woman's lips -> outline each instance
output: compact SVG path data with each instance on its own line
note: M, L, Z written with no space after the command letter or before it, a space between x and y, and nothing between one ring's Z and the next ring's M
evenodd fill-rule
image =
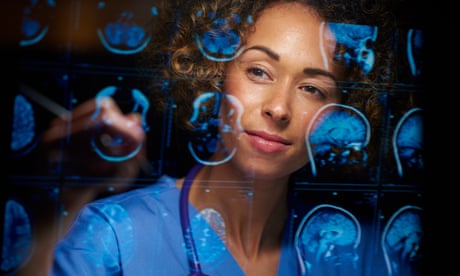
M249 141L253 147L262 152L269 153L273 153L282 151L286 149L291 143L285 139L279 136L275 135L262 131L247 131Z

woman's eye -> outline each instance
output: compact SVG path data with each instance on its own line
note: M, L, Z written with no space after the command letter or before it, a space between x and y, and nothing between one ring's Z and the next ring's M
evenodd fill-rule
M247 73L250 79L256 80L269 79L269 76L266 71L258 67L251 67L247 69Z
M299 87L304 91L317 96L323 99L326 98L326 94L320 89L315 86L311 85L307 85Z

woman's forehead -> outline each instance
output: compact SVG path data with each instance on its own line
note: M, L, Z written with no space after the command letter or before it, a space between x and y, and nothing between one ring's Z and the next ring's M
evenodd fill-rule
M257 19L254 28L248 35L246 41L246 47L251 48L259 45L270 49L279 56L279 61L284 62L292 62L307 67L314 67L329 70L330 64L336 44L335 38L330 31L328 25L317 15L313 9L307 6L296 3L283 3L271 7L263 11Z
M261 12L255 23L255 26L248 35L248 43L255 39L271 41L278 41L284 43L289 43L291 39L303 39L312 40L316 43L323 32L321 26L323 21L310 7L296 3L285 3L272 6Z

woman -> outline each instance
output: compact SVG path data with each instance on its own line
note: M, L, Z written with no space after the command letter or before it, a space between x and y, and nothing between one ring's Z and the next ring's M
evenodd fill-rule
M210 125L215 127L214 146L206 151L199 145L200 139L190 141L189 148L198 162L184 178L162 177L153 185L95 201L85 206L56 247L53 275L213 275L298 275L306 272L292 243L294 211L291 207L292 197L290 191L292 175L309 163L305 141L307 127L317 111L326 104L345 103L349 100L340 88L348 78L362 75L362 70L345 64L335 57L337 40L327 23L341 10L347 14L356 7L347 3L342 5L329 3L322 8L320 1L244 1L193 1L181 7L176 30L167 48L157 48L169 54L167 75L172 97L177 108L176 119L198 134L206 135ZM221 46L226 34L230 36L231 44ZM206 25L214 27L217 34L207 33ZM221 35L216 47L205 48ZM137 135L133 140L143 140L142 135ZM113 104L105 106L109 111ZM373 101L366 99L368 105Z

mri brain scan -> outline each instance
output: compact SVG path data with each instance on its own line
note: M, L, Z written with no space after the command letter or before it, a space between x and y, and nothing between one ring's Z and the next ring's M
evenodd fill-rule
M327 168L333 168L337 171L337 168L355 166L362 167L366 167L367 156L366 147L369 142L370 136L370 126L368 120L360 111L353 107L339 104L328 104L318 110L311 124L307 129L306 138L307 151L310 159L310 164L313 176L317 176L320 169Z
M354 215L342 208L337 206L325 204L316 207L304 216L298 229L295 238L295 244L298 251L298 256L304 265L304 275L335 275L338 271L342 272L346 271L353 275L358 268L357 266L359 258L356 249L360 243L361 237L361 227Z
M226 133L237 133L241 132L240 117L243 111L240 103L238 99L232 96L217 92L209 92L201 95L196 98L193 104L193 113L189 121L194 127L192 140L188 142L188 147L195 160L203 164L210 165L217 165L226 162L232 158L237 149L236 147L230 148L225 147L223 141L223 135ZM222 160L207 161L207 157L218 150L222 152ZM213 115L208 116L209 112ZM220 128L222 132L218 132Z

